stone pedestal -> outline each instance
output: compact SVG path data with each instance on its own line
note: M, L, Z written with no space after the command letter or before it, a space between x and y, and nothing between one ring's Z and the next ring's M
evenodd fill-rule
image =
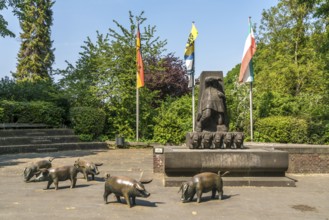
M203 172L207 172L230 171L228 175L224 177L224 185L229 186L295 186L295 181L284 176L288 168L288 152L270 149L205 149L199 150L195 149L191 150L187 148L177 147L166 147L162 155L162 159L164 176L164 186L180 186L181 183L188 180L195 174Z

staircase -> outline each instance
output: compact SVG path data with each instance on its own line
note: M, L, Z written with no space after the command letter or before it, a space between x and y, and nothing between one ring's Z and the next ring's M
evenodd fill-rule
M66 150L96 149L108 149L106 142L81 142L77 136L72 129L60 128L50 128L45 125L41 124L10 124L0 124L0 154L22 153L31 152L48 152Z

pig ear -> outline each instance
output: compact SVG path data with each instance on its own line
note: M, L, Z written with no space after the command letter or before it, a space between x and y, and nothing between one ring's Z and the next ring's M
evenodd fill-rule
M110 178L110 174L109 173L105 173L104 179L105 178L106 179Z
M185 183L182 183L178 192L178 193L183 190L183 184Z
M74 166L77 166L79 162L80 158L79 158L74 162Z

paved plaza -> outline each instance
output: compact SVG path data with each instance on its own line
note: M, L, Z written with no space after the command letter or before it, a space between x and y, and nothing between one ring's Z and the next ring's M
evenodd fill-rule
M296 180L296 187L224 187L225 200L210 200L210 193L204 194L202 202L198 204L195 199L189 203L181 203L177 187L163 187L162 175L153 173L153 157L152 148L147 149L86 150L53 152L49 153L33 153L0 155L0 219L22 219L26 220L57 219L67 220L74 219L160 219L228 219L233 220L262 219L286 219L311 219L322 220L329 219L329 174L297 175L287 175ZM53 184L49 190L45 190L46 182L24 183L22 174L25 167L32 162L47 157L56 157L53 161L53 167L65 165L73 165L74 161L79 158L96 162L100 162L104 164L99 168L100 174L93 182L84 180L82 174L78 173L77 188L69 189L70 181L59 182L59 190L55 191ZM112 193L108 198L109 204L104 204L102 196L104 191L104 181L103 177L107 173L114 175L126 175L138 179L142 173L144 178L154 178L151 183L145 184L145 188L152 194L149 198L136 198L137 205L130 208L125 204L118 203Z

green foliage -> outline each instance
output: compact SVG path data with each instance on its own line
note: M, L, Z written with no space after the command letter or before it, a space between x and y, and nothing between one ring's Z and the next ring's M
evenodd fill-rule
M92 139L93 139L103 133L105 122L105 112L101 109L89 107L74 107L70 109L70 119L75 133L83 135L79 138L85 139L83 140L88 140L88 135L91 135Z
M240 67L240 65L236 65L232 70L228 72L228 73L224 79L226 100L228 115L230 122L229 127L231 131L244 131L249 134L249 129L250 125L249 116L249 85L245 84L240 85L238 82L238 78Z
M263 11L259 34L256 32L257 42L257 50L253 59L255 78L253 85L253 119L258 125L269 118L284 117L284 120L278 120L279 125L290 120L289 117L303 119L302 127L292 127L290 133L296 134L305 133L305 137L297 138L293 135L282 133L282 141L276 133L270 134L265 126L255 126L254 133L256 141L274 141L296 143L303 141L309 143L328 143L327 127L329 119L329 114L327 110L329 106L329 52L328 15L323 11L329 5L324 1L286 0L280 0L277 5ZM238 65L227 74L225 81L228 108L231 121L230 128L243 130L245 134L249 134L249 105L248 93L249 82L245 86L237 86L236 79L239 74Z
M161 55L164 50L166 43L154 35L156 31L155 26L145 25L146 18L143 17L143 11L140 15L135 16L129 11L129 18L130 24L127 29L117 21L114 21L116 29L109 28L109 33L104 35L97 32L97 38L96 42L92 42L90 38L85 41L79 58L75 65L69 64L65 70L60 70L57 72L63 76L60 82L61 87L66 91L69 96L73 106L77 107L82 106L88 106L102 109L107 113L106 129L105 133L113 139L117 133L129 139L135 139L136 125L136 32L136 20L140 22L140 27L145 27L141 31L142 50L145 72L149 74L159 73L159 63L150 61L158 60L162 63ZM146 81L146 86L139 89L140 116L139 121L139 130L140 138L148 139L152 139L154 123L153 119L156 114L155 107L159 105L159 91L163 88L148 88L148 82ZM166 62L167 70L173 69L178 70L182 70L176 66L181 63L176 60L170 61L169 59L168 63L175 66L171 69ZM172 87L172 91L166 93L174 94L177 87Z
M67 99L65 94L61 91L57 85L50 81L41 81L31 82L27 81L21 82L16 82L13 80L11 80L7 77L0 79L0 100L4 100L20 102L39 101L43 101L52 103L59 108L64 110L63 118L61 123L68 124L68 112L70 107L69 100Z
M26 81L22 82L16 82L12 80L7 77L0 79L0 99L12 100L19 101L35 101L40 100L52 102L56 102L61 99L65 99L65 95L63 93L56 84L50 81L44 81L30 82Z
M30 81L49 80L52 72L52 65L54 61L54 49L52 49L51 30L50 28L52 24L52 9L51 9L55 2L52 0L25 0L17 5L16 15L18 15L20 22L20 26L22 30L20 34L21 44L18 56L17 72L13 74L13 75L17 81Z
M4 108L0 107L0 121L3 121L4 117Z
M258 131L255 134L255 140L258 141L270 142L285 143L304 143L307 141L308 131L308 126L306 121L302 119L295 118L290 116L273 116L265 118L258 120L255 125L255 131Z
M63 125L63 120L64 110L61 108L50 102L41 101L21 102L2 100L0 103L0 107L3 108L3 117L2 122L5 123L43 123L51 126L58 127Z
M92 134L79 134L79 140L86 142L90 142L93 141L94 137Z
M15 34L11 31L8 28L8 23L0 13L0 36L3 37L15 37ZM23 1L24 0L0 0L0 11L6 9L7 9L10 7L12 7L14 13L17 5Z
M170 98L159 107L158 112L159 110L159 115L154 119L156 124L154 128L154 141L161 143L182 144L185 140L186 133L192 130L192 120L191 109L192 111L191 102L191 95L185 95L180 98L175 100Z

